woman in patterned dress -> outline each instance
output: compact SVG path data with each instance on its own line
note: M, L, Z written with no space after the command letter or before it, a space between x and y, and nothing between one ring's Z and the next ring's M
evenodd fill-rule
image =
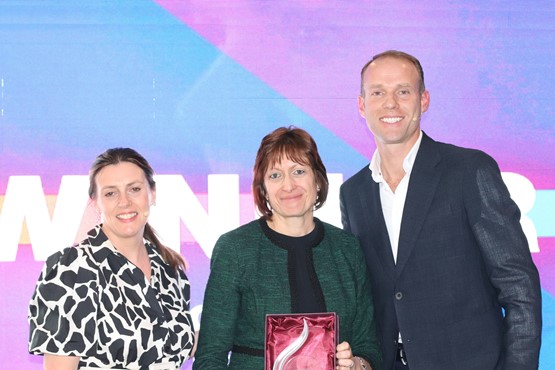
M151 206L155 204L156 192L153 169L139 153L129 148L113 148L99 155L91 168L89 194L92 203L101 214L102 222L91 230L82 242L54 254L48 258L38 280L29 308L30 337L29 352L44 355L44 368L48 370L104 369L177 370L191 354L194 342L194 331L189 311L190 289L188 280L184 272L185 262L179 254L162 245L147 221Z

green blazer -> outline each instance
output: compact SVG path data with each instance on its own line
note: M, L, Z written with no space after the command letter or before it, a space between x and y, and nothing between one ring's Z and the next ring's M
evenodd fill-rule
M264 350L265 314L291 313L291 301L286 250L274 245L265 235L258 219L221 236L215 245L211 261L211 270L204 297L199 342L193 365L194 370L230 369L251 370L264 370L264 357L232 352L228 362L228 355L234 345ZM356 237L334 226L324 223L324 237L321 243L313 248L314 267L324 295L327 311L337 313L339 317L339 340L349 342L354 354L363 357L371 362L375 370L381 366L381 357L375 331L373 300L364 257Z

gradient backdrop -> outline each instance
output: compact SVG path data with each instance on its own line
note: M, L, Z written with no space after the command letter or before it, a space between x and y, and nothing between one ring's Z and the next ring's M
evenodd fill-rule
M484 150L497 159L520 207L542 281L544 322L541 369L550 369L555 361L555 98L553 63L555 56L555 3L551 1L500 1L464 0L440 1L272 1L268 0L184 1L171 0L73 1L0 1L0 360L1 369L42 369L42 357L27 355L27 305L46 255L81 238L86 230L98 220L87 204L87 170L96 156L109 147L129 145L145 155L158 173L158 203L150 219L171 247L180 250L190 263L193 314L199 316L213 242L221 233L255 218L250 191L252 165L261 137L280 125L298 125L314 135L332 180L330 199L319 217L339 225L337 192L341 182L367 163L376 146L356 108L360 68L372 55L387 49L400 49L418 56L424 67L432 104L421 125L435 139Z

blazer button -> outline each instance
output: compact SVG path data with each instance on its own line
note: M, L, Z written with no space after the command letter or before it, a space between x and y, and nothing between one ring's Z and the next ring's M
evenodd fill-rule
M403 294L400 292L396 292L395 295L395 299L400 300L403 298Z

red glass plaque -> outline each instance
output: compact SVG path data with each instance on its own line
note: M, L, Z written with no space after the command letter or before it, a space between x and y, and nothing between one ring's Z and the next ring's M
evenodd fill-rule
M265 370L334 370L336 365L335 358L335 350L338 340L338 316L334 313L313 313L309 314L270 314L266 316L265 353Z

